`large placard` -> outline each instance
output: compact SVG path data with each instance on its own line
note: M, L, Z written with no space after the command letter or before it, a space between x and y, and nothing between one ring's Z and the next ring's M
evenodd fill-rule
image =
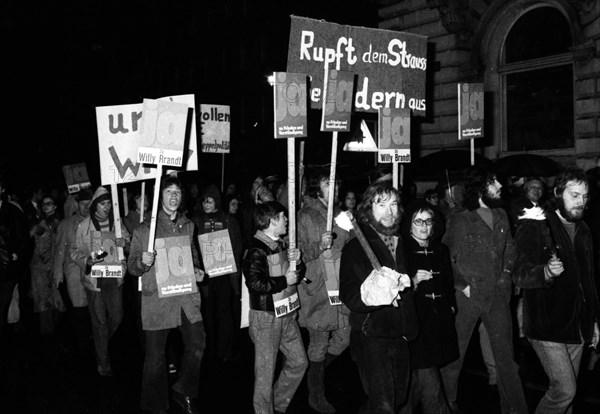
M156 251L155 270L159 298L183 295L197 292L197 288L193 264L193 260L190 240L190 236L175 236L177 237L160 238L156 238L154 246Z
M199 115L201 142L201 153L230 153L230 131L231 125L230 106L224 105L201 104Z
M296 16L291 16L291 25L288 52L287 71L305 73L311 77L309 97L311 108L321 108L325 67L353 72L358 75L357 90L355 97L355 111L376 112L379 108L386 107L412 110L415 115L424 116L426 109L426 101L427 37L410 33L388 30L349 26Z
M156 169L137 161L143 105L143 103L135 104L96 107L96 115L99 149L101 180L102 185L118 184L156 178ZM195 122L192 122L189 142L184 156L186 162L182 168L188 171L198 171L196 128ZM158 100L167 100L186 104L189 108L194 108L195 103L194 95L182 95L161 98Z
M379 128L378 159L379 163L408 163L411 161L410 145L410 128L411 124L410 113L408 110L403 110L392 108L383 108L379 110Z
M352 72L342 71L338 71L334 69L329 69L326 85L325 103L322 110L321 131L328 132L346 132L350 131L351 123L351 115L353 103L354 75Z
M96 278L123 278L125 271L123 263L118 258L118 253L114 234L110 233L102 233L101 238L101 249L105 256L103 260L93 265L91 269L91 277ZM95 254L101 253L96 250Z
M65 165L62 168L69 194L73 194L78 192L82 189L91 187L91 183L90 181L85 163L82 162L80 163Z
M292 285L282 291L272 295L276 317L281 317L300 309L300 302L296 286ZM282 252L267 256L269 269L269 273L270 277L277 277L284 276L289 268L289 263L287 259L287 251Z
M205 270L209 277L216 277L237 272L236 265L229 233L227 229L216 231L198 235L198 239Z
M480 138L484 136L484 92L482 83L458 83L458 128L459 140L468 139Z
M306 74L300 73L274 72L274 138L294 138L307 136L307 89Z

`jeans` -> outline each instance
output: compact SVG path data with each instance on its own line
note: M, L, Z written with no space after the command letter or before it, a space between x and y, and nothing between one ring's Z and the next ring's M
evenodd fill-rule
M324 361L327 353L338 357L348 346L350 341L350 329L349 325L344 326L340 326L337 330L329 331L324 331L308 328L309 336L309 344L307 352L308 358L310 361L317 362Z
M493 355L496 365L498 389L500 395L501 411L504 414L522 413L527 414L528 410L520 378L518 374L518 366L514 359L513 345L512 320L508 302L503 300L500 294L496 294L488 312L473 305L470 300L462 292L456 291L456 298L457 302L456 327L460 355L458 359L445 367L441 371L443 381L448 401L451 405L455 404L457 396L458 382L468 345L478 320L481 319L489 336Z
M229 274L212 278L208 278L201 286L202 302L202 313L206 330L207 344L207 356L216 357L220 359L232 353L233 345L234 328L233 309L233 292L230 281Z
M250 310L249 321L249 334L254 344L255 350L255 360L254 373L255 377L253 403L255 414L273 414L273 410L285 412L302 380L308 365L306 353L295 314L277 318L271 313L263 311ZM280 349L285 356L282 369L274 385L273 382L277 356Z
M403 338L379 338L367 337L361 332L352 330L351 334L350 345L353 359L357 365L363 387L368 399L359 412L377 414L395 413L406 400L410 374L410 362L408 344Z
M412 414L420 401L422 405L422 412L426 414L450 414L451 411L446 402L443 390L439 369L438 367L429 367L431 368L417 369L413 370L412 374L407 403L401 409L400 414Z
M95 347L97 366L104 368L110 368L110 361L108 349L109 340L117 330L123 318L123 300L121 287L118 287L116 283L111 284L105 283L100 292L91 291L86 289L87 298L91 321L93 337Z
M572 402L575 396L577 387L577 380L584 344L565 344L553 342L529 339L549 379L549 387L539 403L535 411L536 414L568 413L572 413Z
M166 362L166 344L170 329L151 331L144 331L146 348L143 371L141 398L141 408L147 410L168 409L168 380ZM201 363L205 347L205 335L203 322L190 323L182 310L182 323L178 328L185 348L178 371L178 379L172 387L177 393L193 398L198 396Z
M497 385L496 372L496 368L489 336L487 332L483 323L481 323L478 330L480 339L480 344L482 356L488 373L488 383L491 385Z

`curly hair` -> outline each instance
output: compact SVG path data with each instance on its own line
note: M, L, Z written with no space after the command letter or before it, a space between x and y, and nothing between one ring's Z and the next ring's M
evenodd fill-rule
M389 181L383 181L379 182L376 182L372 184L366 189L362 200L357 208L357 219L360 223L367 224L370 222L372 215L372 205L382 201L387 200L392 197L395 196L398 202L400 211L401 196L399 192L393 187Z
M496 179L496 175L494 171L488 167L476 166L477 167L472 167L467 171L465 181L464 207L471 211L476 210L480 206L479 201L480 197L487 191L488 185L492 184Z

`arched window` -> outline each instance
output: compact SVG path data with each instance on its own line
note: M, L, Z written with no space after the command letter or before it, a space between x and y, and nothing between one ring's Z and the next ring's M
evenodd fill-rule
M573 59L569 49L573 43L569 24L565 17L558 9L551 7L539 7L531 10L521 16L510 29L504 43L501 63L497 71L502 78L504 96L503 108L505 125L503 151L529 151L559 149L570 149L574 147Z

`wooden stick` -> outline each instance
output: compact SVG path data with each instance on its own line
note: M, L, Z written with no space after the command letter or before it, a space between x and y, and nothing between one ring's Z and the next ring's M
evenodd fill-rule
M474 166L475 164L474 146L474 140L472 137L470 140L470 154L471 166Z
M158 209L160 189L162 174L162 164L157 164L156 178L155 180L153 202L151 220L150 225L150 229L148 245L148 252L154 252L154 247L156 228L157 215Z
M140 223L142 223L144 219L145 203L145 181L142 181L141 183L140 208Z
M225 155L226 154L222 153L221 178L221 191L223 194L224 190L224 182L225 164Z
M331 163L330 167L329 190L327 216L326 231L332 231L333 223L333 213L335 201L336 170L337 158L337 152L338 132L334 131L332 134L332 144Z
M123 202L124 206L124 215L127 216L128 214L128 198L127 189L128 188L124 187L122 189Z
M288 222L289 248L292 249L296 248L296 217L295 194L295 142L294 138L287 138L287 154L288 168L287 173L288 177ZM290 261L290 270L295 271L296 269L296 261Z
M400 168L399 183L400 186L404 187L404 164L400 164Z
M112 206L114 222L115 236L117 238L122 238L121 220L120 215L119 205L118 188L116 183L111 183L111 190ZM118 260L125 260L124 252L122 247L117 247Z
M353 215L347 212L348 216L349 216L351 221L357 237L359 241L371 263L371 264L375 270L379 271L381 270L381 266L373 250Z
M393 161L392 166L393 186L397 191L399 187L398 172L398 163Z
M301 205L303 193L302 195L302 188L304 177L305 170L304 165L304 157L305 141L301 139L300 143L299 164L298 168L299 170L298 184L299 182L298 189L298 195L299 193L298 200L300 201L300 205Z

